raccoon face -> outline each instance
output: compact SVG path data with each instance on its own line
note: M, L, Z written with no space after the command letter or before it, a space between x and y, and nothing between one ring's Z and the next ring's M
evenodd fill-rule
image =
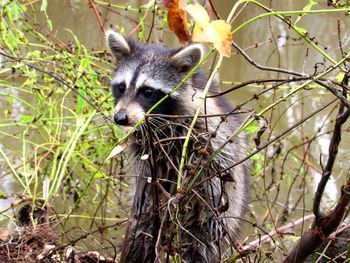
M147 111L156 103L166 95L170 93L186 75L202 58L202 46L197 44L189 46L185 48L175 49L166 48L161 46L144 45L136 43L130 39L126 39L119 34L109 29L106 34L107 42L109 48L117 62L117 67L111 83L115 103L114 118L115 122L119 125L132 126L142 119ZM184 102L182 94L189 84L184 84L180 89L175 92L155 109L151 113L156 113L169 115L180 114L181 107Z

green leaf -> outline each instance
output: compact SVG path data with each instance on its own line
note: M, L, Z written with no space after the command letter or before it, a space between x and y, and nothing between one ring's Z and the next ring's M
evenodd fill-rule
M32 120L32 116L28 115L24 115L22 118L22 121L25 122L31 122Z
M0 199L7 199L8 197L6 193L2 191L0 191Z
M86 106L87 106L87 102L80 96L78 96L77 99L77 112L81 114L83 113L85 105ZM84 98L86 95L86 87L83 81L79 80L78 80L76 84L79 88L78 91Z
M42 0L41 7L40 6L40 11L46 11L47 10L47 6L48 6L47 0Z
M263 156L259 153L255 154L249 158L251 159L249 160L256 160L256 161L264 159L263 158Z
M109 177L107 176L102 172L98 172L94 174L94 179L98 179L107 178Z
M123 135L123 131L122 128L118 127L120 126L114 125L114 127L117 138L122 138L124 134Z
M41 3L40 11L44 12L48 26L51 31L53 27L52 26L52 22L49 18L47 14L47 10L48 4L47 0L42 0L42 5Z
M18 4L14 1L12 3L7 6L7 8L6 8L8 13L7 14L8 17L11 22L12 23L19 19L21 16L22 11L26 9L22 7L22 6Z
M80 66L82 70L87 68L90 64L90 60L86 58L83 58L80 62Z
M30 51L28 54L28 57L35 58L40 58L40 51L38 50L32 50L34 51Z
M160 29L164 29L167 24L167 16L164 12L162 15L163 15L161 24L160 25Z
M14 101L13 97L9 97L8 99L8 103L11 105L12 105Z
M143 14L140 13L139 15L139 19L141 27L141 31L139 32L138 33L138 37L139 41L143 39L144 31L145 31L145 27L143 18Z
M318 2L317 2L313 0L309 0L309 5L308 3L305 7L304 5L303 11L307 12L311 10L314 5L318 5ZM295 26L305 14L301 14L301 16L300 14L294 23Z
M53 28L51 19L47 18L47 22L50 30L52 31Z
M5 42L9 48L16 47L18 47L18 40L11 31L9 31L6 38Z
M244 130L248 133L254 133L260 130L260 127L257 125L252 125L250 126L249 126Z
M259 174L260 174L263 169L262 165L259 163L257 163L255 168L255 172L254 172L253 176L255 176Z
M306 12L311 10L313 6L318 5L318 2L313 0L309 0L309 4L304 7L303 10L303 11L307 11Z

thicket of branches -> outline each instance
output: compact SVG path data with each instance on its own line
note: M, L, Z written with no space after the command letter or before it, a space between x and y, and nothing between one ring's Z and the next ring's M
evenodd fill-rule
M349 63L350 51L350 7L348 1L301 1L291 9L277 10L273 1L246 1L226 4L226 9L235 10L231 23L233 32L232 55L224 60L228 66L220 65L221 74L220 93L213 95L231 97L244 122L239 131L248 133L251 151L240 162L250 159L252 164L252 187L249 210L245 218L239 244L232 244L236 252L224 259L228 262L257 262L269 260L291 262L301 262L323 243L321 250L312 256L316 260L349 260L348 213L350 198L350 185L348 156L350 103L348 99L350 71ZM50 1L20 1L9 0L1 2L0 16L0 137L1 208L0 259L14 259L25 262L28 258L52 261L61 256L68 260L76 257L102 259L98 253L78 252L98 250L106 263L119 258L123 236L130 209L129 183L134 176L129 169L133 160L125 160L123 154L108 159L117 142L125 139L123 132L112 122L113 103L109 83L113 70L111 58L103 45L93 49L84 46L74 32L68 29L69 41L61 40L50 17ZM115 4L111 1L81 1L80 6L88 5L101 41L105 29L110 28L116 18L122 21L117 29L143 42L176 42L176 38L166 25L168 12L161 1ZM228 12L213 0L199 2L208 10L212 20L227 19L221 15ZM333 31L309 30L302 22L312 20L316 24L327 16L331 16ZM220 60L216 51L211 50L208 57L212 60L204 65L210 74ZM202 157L193 154L199 165L193 169L194 175L201 169ZM303 61L299 68L292 67L288 59ZM254 34L253 41L248 44L241 38ZM243 72L234 66L237 60L248 72ZM240 80L232 70L245 74ZM260 23L264 23L265 29L254 30ZM287 33L280 34L279 26L283 27ZM176 261L178 251L174 250L172 254Z

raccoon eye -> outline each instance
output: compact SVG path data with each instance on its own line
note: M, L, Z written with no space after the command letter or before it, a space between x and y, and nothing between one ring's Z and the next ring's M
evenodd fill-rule
M126 87L125 83L122 83L118 84L118 90L121 92L119 93L124 93L124 92L126 88Z
M153 89L149 87L145 87L142 89L142 93L144 97L151 97L153 94Z
M126 88L126 86L124 82L120 83L112 83L112 89L113 91L117 96L120 92L120 94L124 93L124 92Z

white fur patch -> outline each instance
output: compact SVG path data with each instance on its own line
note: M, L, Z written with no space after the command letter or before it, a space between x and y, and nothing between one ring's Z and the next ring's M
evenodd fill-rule
M143 108L141 107L139 103L135 102L131 102L128 106L127 104L126 113L129 117L130 121L134 124L135 124L144 117L145 112Z
M130 48L124 37L120 34L110 29L108 29L105 34L107 43L108 43L108 46L111 47L113 46L111 42L111 39L119 44L119 46L123 47L129 54L130 52Z
M130 83L133 77L134 71L130 68L128 68L124 71L120 72L113 78L112 83L112 84L114 83L119 84L124 82L127 89L130 85Z
M122 102L118 102L116 106L115 107L114 111L114 115L120 112L122 108L123 107Z
M199 50L199 57L197 57L198 61L199 62L203 57L204 52L204 48L203 45L199 44L194 44L184 48L177 53L172 57L172 59L176 65L177 64L180 65L195 66L194 63L196 61L193 61L194 57L192 55L196 54Z
M141 73L140 73L137 79L136 84L136 90L144 86L147 86L152 88L156 90L160 90L165 93L168 93L172 91L174 87L166 87L162 81L150 78L149 77L148 75ZM172 94L174 96L178 95L178 93L177 91Z
M145 112L144 110L138 102L133 101L131 102L127 100L122 100L118 102L114 110L114 114L119 113L123 113L127 115L129 119L130 122L129 125L132 126L135 124L144 117Z

